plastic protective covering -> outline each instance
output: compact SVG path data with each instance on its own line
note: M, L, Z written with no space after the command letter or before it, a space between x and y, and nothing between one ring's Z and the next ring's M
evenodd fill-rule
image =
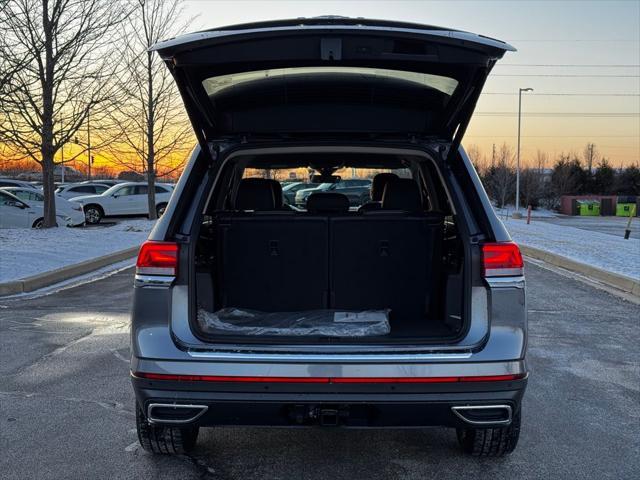
M320 336L343 337L359 337L387 335L390 331L388 318L389 310L349 311L325 310L317 310L298 312L264 312L234 308L226 308L213 313L200 308L197 317L199 325L206 333L221 335L274 336Z

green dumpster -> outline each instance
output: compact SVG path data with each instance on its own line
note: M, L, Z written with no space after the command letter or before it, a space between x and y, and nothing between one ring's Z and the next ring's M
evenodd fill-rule
M637 210L636 202L638 197L629 195L625 196L617 196L616 216L620 216L624 217L635 216L637 213L636 208Z
M578 200L578 212L580 216L600 216L600 202L593 200Z
M634 203L617 203L616 212L616 216L627 217L631 216L635 216L636 204Z

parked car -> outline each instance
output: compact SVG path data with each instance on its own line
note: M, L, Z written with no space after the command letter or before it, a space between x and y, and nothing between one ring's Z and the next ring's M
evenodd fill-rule
M55 194L66 199L72 199L76 197L90 195L101 194L110 188L110 185L102 183L70 183L61 185L55 190Z
M154 453L183 453L194 447L200 428L233 425L293 427L453 427L462 450L476 456L501 456L515 449L521 429L522 399L527 382L527 325L523 258L495 213L461 142L489 71L511 46L498 40L461 31L394 21L324 17L238 25L174 38L152 47L171 69L199 139L165 212L140 250L136 266L131 323L131 370L139 441L143 448ZM242 177L252 171L307 167L327 183L344 168L408 172L406 176L388 180L376 211L354 211L346 194L323 187L306 196L306 211L282 211L271 179Z
M32 189L37 191L38 187L26 181L11 179L3 177L0 177L0 188L5 187L16 187L27 188Z
M125 180L105 179L95 179L93 180L88 180L80 182L76 182L76 184L91 184L98 183L104 185L113 186L118 184L125 183Z
M116 185L108 189L101 194L76 197L71 200L83 205L84 209L86 222L90 224L98 224L103 217L114 216L140 216L149 214L148 203L148 184L140 182L125 182ZM159 216L163 214L173 190L171 186L162 184L156 184L155 189L156 212Z
M77 203L73 203L60 196L56 195L55 198L56 213L69 218L71 223L67 222L67 226L79 226L85 224L85 216L81 205ZM32 206L40 206L44 208L44 194L40 191L28 188L16 187L3 187L1 189L14 195L24 202Z
M41 228L44 216L44 210L42 205L24 202L10 192L0 189L0 228ZM56 214L58 225L64 225L71 226L72 222L72 218L60 213Z
M306 206L307 200L311 194L321 192L330 192L332 191L346 195L348 198L351 206L358 206L370 201L370 196L371 180L365 179L347 179L334 182L323 183L314 188L298 190L295 196L295 205L302 208Z
M291 182L283 186L282 191L283 191L284 203L290 205L294 205L296 193L300 190L305 189L311 189L320 185L318 183L304 182Z

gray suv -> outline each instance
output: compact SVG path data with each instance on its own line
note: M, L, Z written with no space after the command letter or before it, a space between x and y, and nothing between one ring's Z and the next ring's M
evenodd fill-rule
M375 20L324 17L239 25L181 36L154 46L175 77L198 141L164 214L140 250L136 268L131 333L132 348L131 375L136 397L137 428L141 446L154 453L183 453L193 448L200 428L233 425L289 427L453 427L463 451L477 456L500 456L513 451L518 440L528 369L525 361L527 327L523 257L494 213L472 164L460 144L485 81L496 61L513 48L499 40L439 27ZM358 209L349 208L349 198L335 190L310 194L304 211L283 205L280 183L269 179L278 171L314 171L314 182L336 183L345 170L373 179L370 201Z

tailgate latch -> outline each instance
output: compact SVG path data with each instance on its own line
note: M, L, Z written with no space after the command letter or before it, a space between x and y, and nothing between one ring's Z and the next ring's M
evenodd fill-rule
M321 38L321 60L342 60L342 38Z

